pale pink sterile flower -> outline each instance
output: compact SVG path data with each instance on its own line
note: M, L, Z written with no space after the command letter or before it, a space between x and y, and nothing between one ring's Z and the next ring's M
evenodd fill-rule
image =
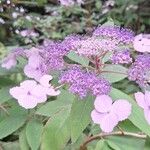
M56 96L60 94L60 92L59 90L55 90L54 88L49 82L52 78L52 76L50 75L45 75L41 77L39 83L33 80L27 80L20 83L20 86L17 86L10 89L10 93L14 98L18 100L19 105L27 109L34 108L38 103L42 103L46 101L48 95L51 96Z
M32 80L27 80L23 82L19 85L21 86L17 86L10 89L10 93L14 98L18 100L19 105L20 105L25 108L28 109L33 108L39 103L45 102L47 99L46 93L42 86L38 85L36 81Z
M40 81L39 81L41 85L45 90L47 95L52 96L56 96L60 94L60 91L59 90L55 90L55 88L49 83L51 79L52 80L53 77L50 75L45 75L41 77Z
M76 0L78 4L83 4L84 2L84 0Z
M35 47L30 48L29 50L25 51L26 57L28 58L34 55L37 55L35 56L39 55L40 49Z
M150 52L150 34L140 34L136 36L135 37L133 42L133 46L136 51L141 52Z
M91 112L91 116L94 123L99 124L102 131L107 132L112 132L114 128L119 122L120 121L127 119L131 113L131 105L128 101L123 99L119 99L114 102L112 100L110 96L106 95L100 95L96 97L94 104L95 109Z
M72 0L59 0L61 4L61 5L68 6L74 5L74 1Z
M31 55L28 60L28 64L24 67L24 72L27 77L32 78L38 81L39 81L41 77L45 74L46 74L46 66L43 61L41 56L37 54L33 55Z
M148 124L150 124L150 91L145 91L145 94L144 94L141 92L139 92L135 93L135 98L138 105L142 108L143 108L144 112L145 119L147 120Z
M17 65L17 61L15 56L11 55L9 56L7 56L2 62L1 67L8 69L8 70L11 69L11 68L16 66Z

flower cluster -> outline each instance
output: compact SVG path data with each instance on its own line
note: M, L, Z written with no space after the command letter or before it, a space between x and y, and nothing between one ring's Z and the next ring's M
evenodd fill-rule
M89 93L90 93L96 96L96 95L107 94L110 92L111 88L110 83L104 79L100 77L97 77L94 73L88 72L87 72L83 70L79 67L77 65L66 71L64 71L60 78L59 82L62 84L68 84L70 86L69 90L73 93L79 95L81 99L82 98L84 97Z
M99 55L104 52L116 50L117 48L116 44L117 45L116 41L111 40L107 39L102 39L95 37L87 37L85 38L84 38L79 41L75 41L74 44L75 46L76 44L77 52L78 54L88 56L95 56Z
M135 81L141 86L147 86L150 80L149 78L150 76L149 77L150 73L149 75L150 71L150 55L148 54L144 54L142 55L138 55L136 59L135 60L135 61L131 66L128 71L128 76L130 80Z
M53 77L49 75L45 75L40 79L39 83L33 80L27 80L20 83L20 86L14 87L10 89L10 94L16 99L17 99L19 104L23 107L27 109L34 108L38 103L42 103L46 101L47 99L47 95L52 96L56 96L60 94L60 91L56 91L53 86L50 85L49 82L52 78Z
M132 62L132 58L131 58L129 50L124 50L122 51L115 51L112 56L111 59L112 63L115 64L128 64Z
M133 42L134 37L134 33L130 30L129 29L121 28L118 26L101 26L97 28L93 33L94 36L104 37L106 38L110 38L116 40L121 43L127 44L131 44L129 43Z

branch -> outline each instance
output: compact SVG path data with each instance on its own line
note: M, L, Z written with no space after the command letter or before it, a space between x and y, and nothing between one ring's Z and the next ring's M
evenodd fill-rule
M87 144L93 141L94 140L100 139L104 137L111 136L115 136L113 135L118 136L128 136L132 137L145 139L146 137L146 135L144 134L137 133L127 132L123 132L123 133L120 131L115 131L117 132L105 133L100 133L100 134L89 137L80 147L80 150L86 150L86 148Z

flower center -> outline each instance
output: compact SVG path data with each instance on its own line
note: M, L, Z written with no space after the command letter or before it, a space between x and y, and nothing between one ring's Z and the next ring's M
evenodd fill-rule
M28 90L27 95L31 95L30 90L29 92Z

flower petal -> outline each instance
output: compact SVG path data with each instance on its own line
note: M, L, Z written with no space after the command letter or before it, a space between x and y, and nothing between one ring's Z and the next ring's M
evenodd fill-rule
M34 68L35 68L41 64L42 58L41 59L40 55L36 54L32 55L31 55L28 60L28 65Z
M104 113L109 111L112 105L112 99L107 95L101 95L97 96L94 103L95 109L99 112Z
M142 92L138 92L134 94L137 104L144 109L145 105L144 94Z
M24 91L21 87L14 87L9 90L10 95L11 95L16 99L18 99L23 96L20 95L23 95L25 92Z
M56 90L52 87L48 88L47 89L47 95L52 96L56 96L60 94L61 92L58 90Z
M30 78L34 78L35 80L40 81L38 80L42 77L42 73L41 70L36 70L36 68L34 68L31 66L27 64L24 68L24 72L26 76Z
M146 108L145 110L144 108L144 114L146 121L147 119L148 124L150 124L150 109Z
M47 99L47 94L45 88L40 85L37 85L36 87L32 89L31 94L35 97L37 98L37 103L41 103L46 101Z
M46 87L50 87L51 86L49 82L51 80L52 80L53 77L50 75L43 75L40 80L41 81L39 81L42 86Z
M37 98L34 98L36 97L29 95L31 96L26 95L22 95L22 97L18 99L18 101L19 105L25 108L25 109L29 109L34 108L37 104L37 100L38 102Z
M102 130L102 131L107 132L112 132L114 127L118 124L118 119L116 115L112 113L110 113L106 115L102 120L100 126Z
M17 61L15 57L9 58L10 57L7 58L2 62L1 67L8 69L8 70L17 65Z
M145 102L147 106L150 106L150 91L145 91Z
M112 113L116 114L116 115L118 119L118 121L121 121L127 119L131 113L131 104L126 100L120 99L116 101L115 101L112 106L112 110L111 108Z
M91 117L94 123L99 124L100 124L102 120L107 114L105 113L106 114L102 113L104 114L100 113L99 113L95 110L94 109L91 113Z
M21 83L20 84L21 88L23 88L25 90L29 91L36 87L37 86L37 82L33 80L26 80Z

